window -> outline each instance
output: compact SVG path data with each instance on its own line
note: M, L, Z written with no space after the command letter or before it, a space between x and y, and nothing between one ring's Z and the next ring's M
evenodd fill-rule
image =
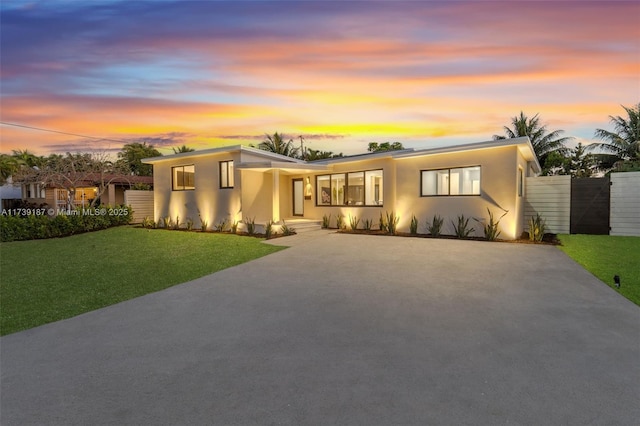
M436 196L459 195L480 195L480 166L456 168L449 169L421 171L421 196Z
M327 175L316 176L316 204L319 206L344 205L361 206L375 206L382 205L383 181L383 170L375 170L371 171L365 171L344 173Z
M182 166L172 167L172 190L195 190L195 165L188 165L186 166Z
M522 168L518 168L518 196L522 197L524 193L524 177L523 170Z
M233 161L224 161L220 162L220 188L234 188L234 168Z

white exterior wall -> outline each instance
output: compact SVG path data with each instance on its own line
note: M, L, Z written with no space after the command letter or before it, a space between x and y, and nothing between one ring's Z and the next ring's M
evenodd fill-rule
M570 230L571 188L571 177L567 175L565 176L552 176L530 177L526 178L525 191L524 215L525 219L524 228L526 231L528 220L533 216L539 214L545 220L548 232L569 234Z
M610 208L610 235L633 236L640 236L640 172L626 172L622 173L611 173Z
M483 237L482 225L472 218L488 220L488 209L492 212L496 221L505 211L509 212L502 218L499 227L501 239L515 239L519 237L522 211L519 211L517 189L517 173L520 157L515 146L482 149L451 153L436 154L398 159L396 169L396 211L401 214L398 226L399 231L408 232L412 213L419 221L419 233L425 232L425 222L437 214L444 219L443 234L453 235L454 231L451 221L457 223L457 216L462 215L470 219L468 225L476 230L472 236ZM436 196L420 197L421 170L464 167L481 166L481 195L453 196Z
M234 167L234 188L220 189L219 162L233 160L235 165L239 164L240 156L238 152L224 153L191 157L180 157L154 163L154 220L157 221L169 215L174 223L178 215L182 224L188 217L194 221L194 227L199 228L201 224L199 217L208 222L209 229L224 219L232 221L241 219L241 175L238 169ZM175 191L172 188L172 166L195 165L195 189Z

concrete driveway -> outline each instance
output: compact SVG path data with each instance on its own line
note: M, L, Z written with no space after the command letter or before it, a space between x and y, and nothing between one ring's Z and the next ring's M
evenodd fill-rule
M330 234L316 238L294 237L276 242L297 243L295 247L173 288L53 324L1 338L1 425L176 424L258 425L464 425L542 425L632 425L640 420L640 308L618 295L552 246Z

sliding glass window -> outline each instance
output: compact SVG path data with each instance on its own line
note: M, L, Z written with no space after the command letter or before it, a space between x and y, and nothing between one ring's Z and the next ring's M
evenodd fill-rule
M421 196L437 196L460 195L480 195L480 186L481 170L480 166L470 167L421 171Z
M181 190L195 190L195 165L188 165L186 166L182 166L172 167L172 188L174 191Z
M365 171L316 176L316 192L317 196L316 203L319 206L332 206L340 205L363 206L377 206L382 205L383 181L383 170L375 170L371 171Z

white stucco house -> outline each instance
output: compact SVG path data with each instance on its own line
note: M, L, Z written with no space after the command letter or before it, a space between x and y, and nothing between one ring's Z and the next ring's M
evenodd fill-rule
M241 222L246 218L255 219L256 224L298 218L321 220L323 216L331 214L334 218L339 214L377 221L381 213L394 212L399 218L398 231L408 231L412 214L422 223L437 214L444 218L446 225L463 213L466 217L487 218L487 208L498 217L507 212L500 223L501 238L514 239L519 237L525 226L524 214L525 178L540 173L540 167L529 138L524 137L428 149L410 149L366 154L308 162L240 145L150 158L142 161L153 165L154 208L155 220L165 217L191 218L197 226L200 219L212 224L225 220Z

